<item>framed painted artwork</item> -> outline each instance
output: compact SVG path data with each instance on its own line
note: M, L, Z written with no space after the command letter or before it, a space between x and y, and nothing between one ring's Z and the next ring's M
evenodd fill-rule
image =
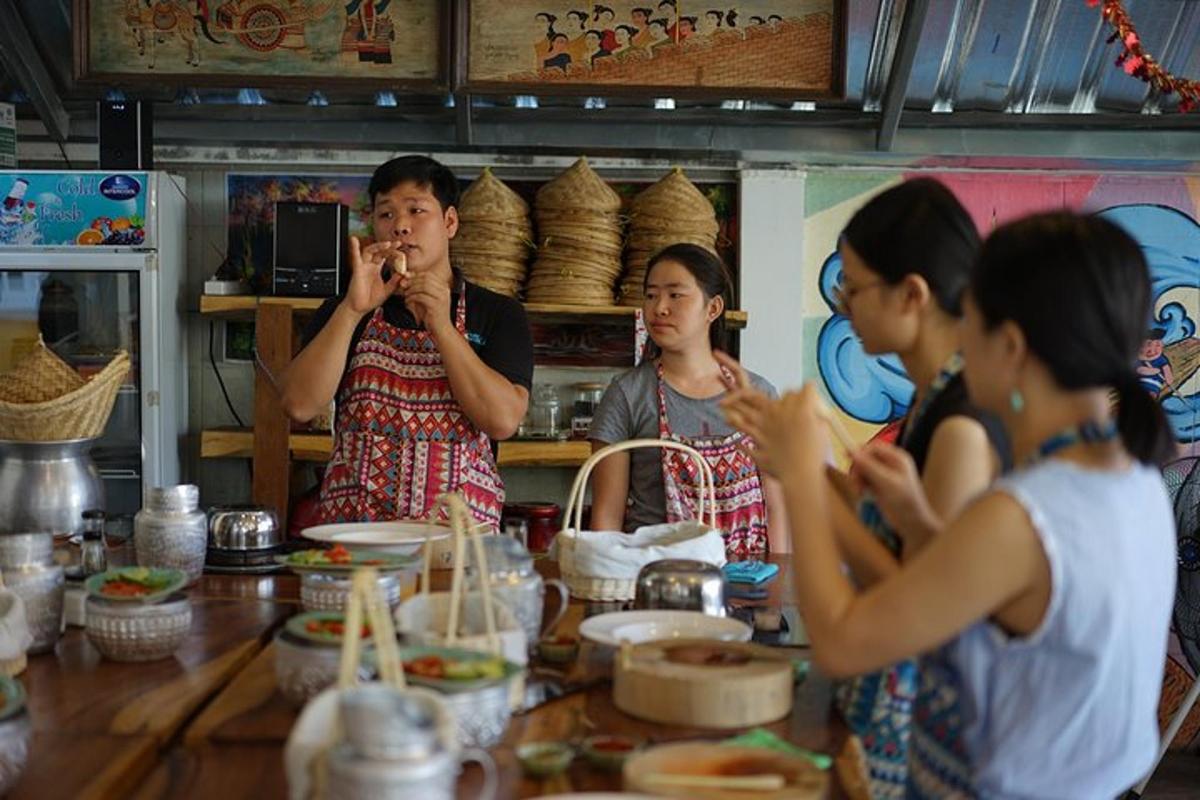
M795 99L833 98L842 95L845 33L845 0L745 0L717 5L707 0L608 0L596 3L567 0L466 0L466 48L457 54L467 89L474 92L603 94L607 93L708 97Z
M440 89L448 85L450 10L442 0L74 0L75 76L82 81L187 85L353 87L413 89Z

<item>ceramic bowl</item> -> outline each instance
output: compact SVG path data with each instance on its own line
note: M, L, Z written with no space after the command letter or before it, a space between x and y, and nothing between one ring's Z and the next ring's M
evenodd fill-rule
M570 745L559 742L534 742L520 745L515 752L524 772L530 776L543 778L553 776L565 771L575 757L575 751Z
M623 736L617 735L602 734L589 737L583 741L581 751L585 758L593 767L606 771L619 772L628 758L639 750L642 743L638 740Z

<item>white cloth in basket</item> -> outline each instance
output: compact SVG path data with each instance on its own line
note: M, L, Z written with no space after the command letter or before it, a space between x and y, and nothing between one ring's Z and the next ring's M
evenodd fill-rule
M634 580L644 565L664 559L690 559L722 566L726 563L724 539L719 531L699 522L691 521L639 527L631 534L612 531L581 531L576 533L572 571L582 575Z

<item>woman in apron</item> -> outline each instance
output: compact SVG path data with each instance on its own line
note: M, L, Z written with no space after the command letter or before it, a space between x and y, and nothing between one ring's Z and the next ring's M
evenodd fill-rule
M853 216L839 239L842 274L834 290L839 312L848 318L868 355L897 354L916 389L901 425L897 444L912 456L930 499L942 516L953 516L991 483L1007 459L1007 440L998 419L970 404L963 379L959 335L962 296L980 243L970 216L943 185L931 179L911 180L877 195ZM836 704L852 731L861 738L873 799L904 797L910 730L919 677L915 660L909 659L881 671L839 683ZM836 497L835 518L842 552L858 585L865 588L895 570L899 561L911 558L923 543L903 541L883 519L871 497L850 492L850 505Z
M901 540L924 542L920 554L863 592L841 574L829 494L822 479L827 441L820 398L811 387L763 407L733 396L726 408L738 427L758 440L760 465L782 479L789 513L805 513L795 535L795 583L816 663L830 676L858 675L919 655L920 680L910 749L908 797L1021 797L1091 798L1119 796L1152 766L1158 745L1157 705L1174 593L1175 539L1173 515L1158 466L1173 454L1173 439L1160 407L1141 387L1133 365L1152 311L1149 273L1140 248L1123 230L1100 218L1058 213L1034 216L999 228L984 246L965 301L962 346L971 400L1000 418L1011 435L1015 468L960 513L944 516L933 508L911 456L892 445L867 448L854 456L855 468ZM1115 417L1108 397L1119 395Z
M724 347L724 314L731 291L727 271L717 255L692 244L676 244L655 255L647 270L643 311L653 347L646 361L613 380L596 410L590 433L594 449L633 438L658 438L687 444L699 452L714 472L717 524L725 536L728 559L762 558L770 551L786 551L788 540L781 513L770 513L778 508L778 488L770 481L764 481L746 447L752 444L725 422L719 404L727 387L726 372L713 355ZM633 530L640 526L696 519L699 477L692 461L680 451L646 449L612 455L596 465L591 525L596 530ZM774 395L773 387L759 376L749 376L758 390Z

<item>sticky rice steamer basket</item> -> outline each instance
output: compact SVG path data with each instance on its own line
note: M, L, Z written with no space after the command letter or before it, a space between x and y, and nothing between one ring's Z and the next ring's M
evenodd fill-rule
M499 655L522 666L528 662L526 635L514 613L493 597L489 581L482 581L480 591L468 593L465 578L465 548L469 539L482 573L487 574L486 553L478 533L472 532L469 513L465 503L458 494L449 494L439 499L446 504L453 531L454 561L450 592L430 592L430 562L428 541L420 592L401 604L395 611L397 628L410 644L455 647ZM460 633L460 620L472 629L464 635Z
M594 453L581 467L572 486L564 518L564 529L556 536L555 545L562 579L567 585L573 597L595 601L626 601L634 598L638 571L643 564L631 565L631 573L619 575L592 574L586 564L586 550L598 545L581 540L583 504L588 480L595 465L608 456L625 451L643 448L671 449L686 453L699 468L700 479L697 518L701 523L678 523L709 530L717 530L714 480L710 466L696 450L686 445L668 440L636 439L609 445ZM690 558L693 554L681 551L677 556L671 552L679 543L655 547L656 556L647 555L646 562L671 557Z

